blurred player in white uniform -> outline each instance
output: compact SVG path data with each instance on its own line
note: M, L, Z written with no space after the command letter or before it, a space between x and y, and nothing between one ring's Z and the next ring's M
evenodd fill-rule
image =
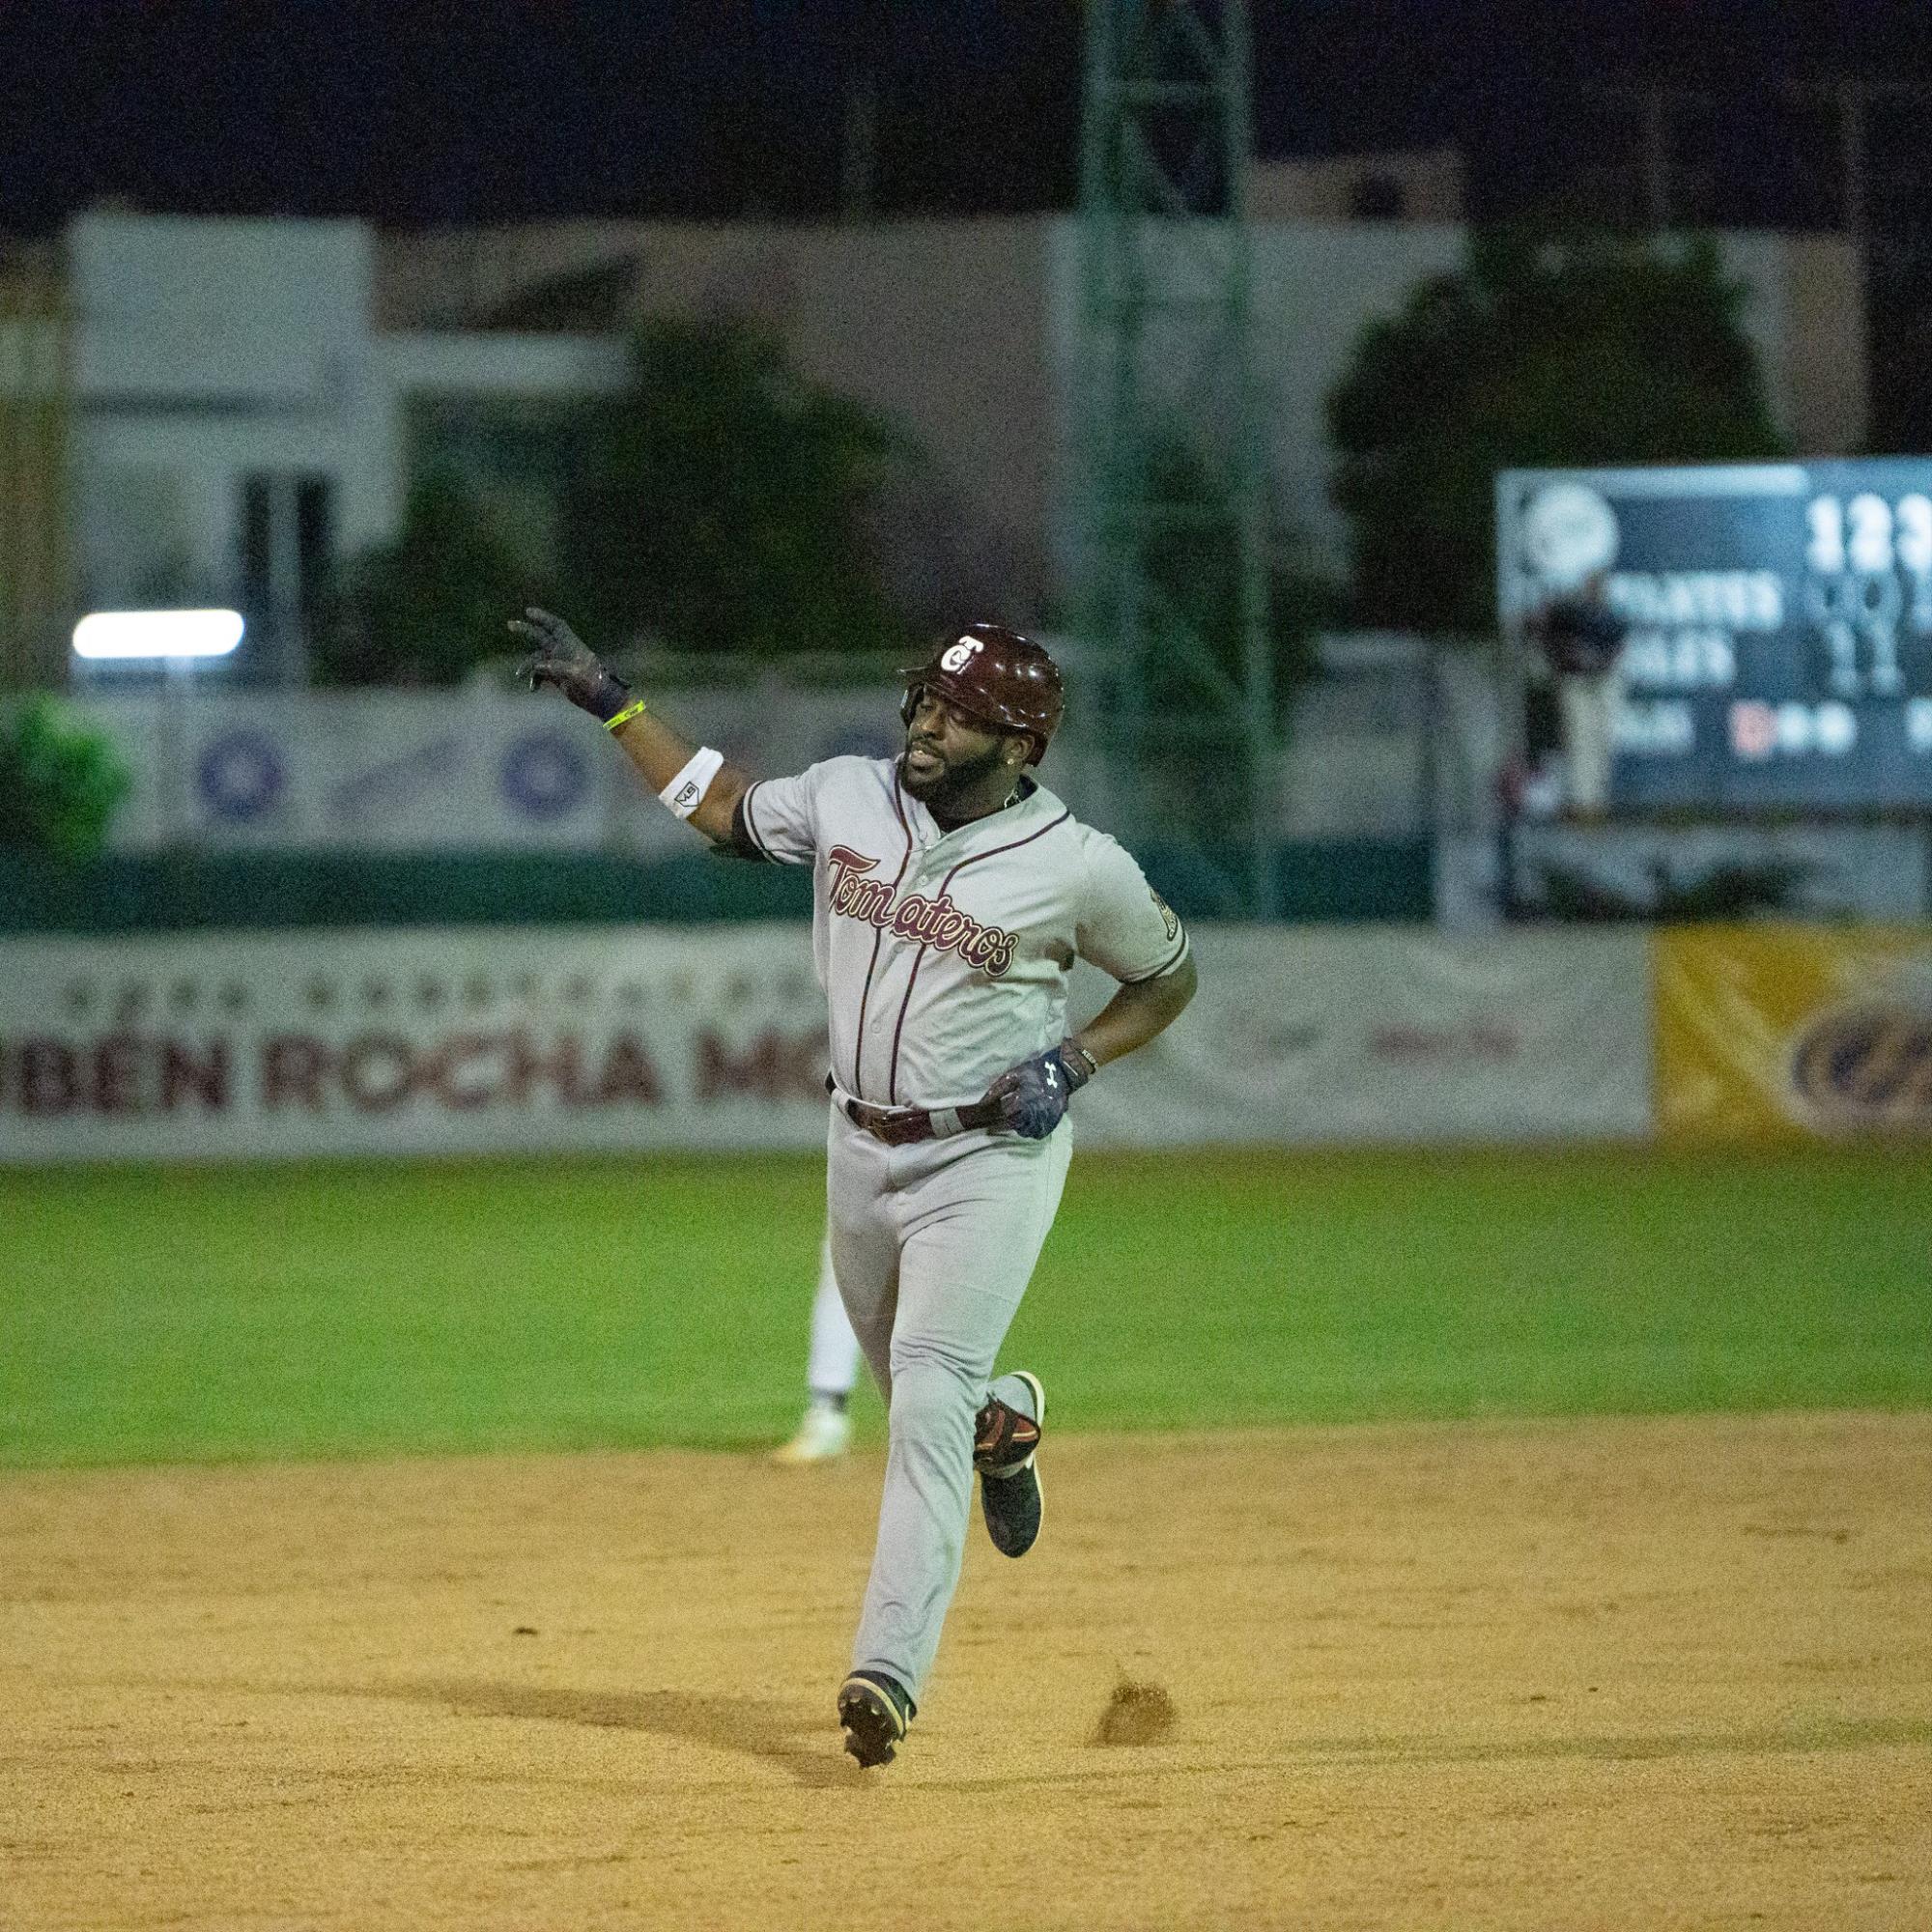
M993 1368L1058 1208L1072 1148L1068 1102L1104 1065L1152 1040L1188 1004L1195 980L1187 935L1127 853L1031 778L1063 715L1060 672L1039 645L1000 625L974 624L941 640L928 663L905 674L905 748L897 758L834 757L792 777L753 780L652 715L558 618L535 611L513 626L536 647L527 672L602 719L662 802L716 845L752 858L813 867L813 959L829 1004L828 1223L838 1292L888 1406L888 1453L873 1564L837 1712L850 1751L863 1766L890 1763L914 1718L958 1577L975 1473L988 1535L1004 1555L1024 1556L1040 1531L1043 1501L1036 1461L1046 1399L1037 1375ZM1112 1000L1074 1036L1065 1034L1067 975L1082 956L1120 982Z
M858 1378L861 1350L844 1309L832 1264L829 1228L821 1242L818 1279L811 1311L806 1407L792 1437L773 1453L773 1461L783 1465L805 1465L837 1458L848 1448L852 1432L849 1406Z

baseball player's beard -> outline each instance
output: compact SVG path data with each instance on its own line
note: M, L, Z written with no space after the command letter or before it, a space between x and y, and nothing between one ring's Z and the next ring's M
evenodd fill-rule
M938 816L961 820L998 808L998 804L963 813L959 809L961 800L976 802L973 795L1002 761L1002 746L997 742L981 753L955 763L949 762L935 751L932 754L940 760L938 772L923 780L912 773L903 754L899 762L900 778L906 789Z

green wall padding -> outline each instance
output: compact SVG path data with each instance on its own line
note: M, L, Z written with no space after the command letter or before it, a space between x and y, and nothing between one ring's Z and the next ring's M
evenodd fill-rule
M0 933L110 934L176 930L709 922L809 919L811 910L808 869L724 861L700 853L646 864L581 854L279 854L112 856L78 867L0 854ZM1348 840L1286 845L1276 856L1282 918L1292 921L1428 921L1433 909L1431 852L1426 841ZM1234 917L1239 860L1175 849L1141 853L1148 874L1183 917Z

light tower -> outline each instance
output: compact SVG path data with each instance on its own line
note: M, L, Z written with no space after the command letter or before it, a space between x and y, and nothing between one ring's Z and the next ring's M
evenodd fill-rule
M1196 894L1221 914L1267 919L1275 908L1273 849L1278 756L1267 610L1265 489L1250 343L1251 277L1245 201L1251 148L1249 27L1244 0L1090 0L1082 145L1079 387L1074 454L1076 626L1093 700L1090 724L1122 784L1109 807L1143 847L1184 838Z

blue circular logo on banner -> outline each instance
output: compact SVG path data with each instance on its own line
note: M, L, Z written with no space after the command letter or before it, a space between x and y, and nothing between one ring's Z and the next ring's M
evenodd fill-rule
M577 747L557 733L530 733L513 742L503 757L499 777L500 791L512 807L530 818L551 819L570 812L584 801L591 789L590 766Z
M203 748L197 765L197 789L204 806L213 817L225 823L243 824L273 809L285 789L286 772L280 753L271 738L252 729L240 729L217 736Z

